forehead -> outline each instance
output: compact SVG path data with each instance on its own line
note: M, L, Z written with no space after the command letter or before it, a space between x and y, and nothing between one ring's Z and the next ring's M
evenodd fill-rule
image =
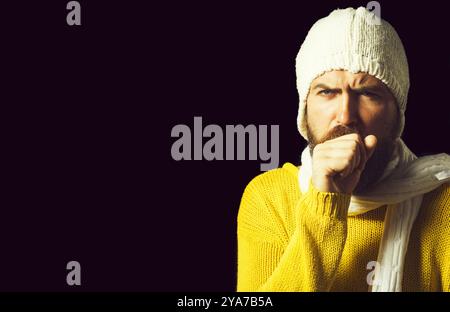
M364 72L354 73L344 70L332 70L334 71L329 71L317 77L313 80L312 85L315 84L322 83L335 84L333 85L339 84L362 85L383 86L384 88L385 84L376 77Z

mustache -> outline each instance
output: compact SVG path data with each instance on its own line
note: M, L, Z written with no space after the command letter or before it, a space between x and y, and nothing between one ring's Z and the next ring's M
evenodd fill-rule
M345 135L356 133L362 136L361 131L356 127L351 127L340 125L338 125L333 128L323 137L318 141L315 145L323 143L326 141L334 139L342 136Z

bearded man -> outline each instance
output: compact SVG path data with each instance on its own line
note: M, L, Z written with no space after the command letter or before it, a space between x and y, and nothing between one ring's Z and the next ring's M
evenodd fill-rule
M450 161L448 154L431 155L417 158L402 140L409 83L409 73L406 55L400 39L394 28L385 20L375 23L373 13L362 7L335 10L328 16L317 21L308 32L296 59L297 84L299 99L298 129L309 145L302 151L300 168L288 163L281 168L269 171L253 179L245 189L238 215L238 269L237 291L450 291Z

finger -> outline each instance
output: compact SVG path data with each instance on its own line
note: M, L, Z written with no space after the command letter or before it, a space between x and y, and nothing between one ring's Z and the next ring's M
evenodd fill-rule
M346 135L340 136L336 138L325 141L328 142L332 142L343 141L347 140L352 141L358 140L359 137L360 139L360 135L356 133L351 133Z
M368 158L370 158L373 154L377 144L377 140L376 136L372 135L369 135L365 137L364 141L365 147L367 151Z
M353 158L352 169L360 167L363 167L366 161L367 156L366 155L366 150L364 142L360 136L354 135L351 139L347 139L334 142L333 143L325 144L324 150L332 156L333 150L339 149L346 150L346 151L351 150L355 154Z
M322 159L323 163L326 163L328 168L332 171L330 175L333 176L337 174L338 174L343 177L347 176L347 175L351 174L354 169L353 164L352 165L353 160L351 156L350 158L347 153L347 155L343 157L327 157Z
M332 142L333 141L327 141L321 144L320 144L322 149L346 149L353 148L355 145L355 143L364 146L364 142L362 140L360 141L355 140L351 139L352 140L344 140ZM319 146L318 144L316 147Z
M355 135L353 139L339 140L341 141L331 142L331 140L321 144L320 153L327 158L326 162L329 163L340 158L348 164L339 174L342 176L346 176L353 172L355 168L359 167L362 161L364 162L365 149L364 144L362 140Z
M366 151L363 140L360 138L359 142L358 140L359 157L359 161L356 167L357 168L363 169L367 160L367 156Z

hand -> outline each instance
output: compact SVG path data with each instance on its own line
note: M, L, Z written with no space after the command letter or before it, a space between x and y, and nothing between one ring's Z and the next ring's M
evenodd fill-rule
M325 142L316 146L313 151L312 164L312 182L315 188L323 192L334 192L351 194L359 182L360 176L365 167L366 162L372 155L375 149L377 142L377 138L373 135L367 135L363 141L358 133L352 133Z

